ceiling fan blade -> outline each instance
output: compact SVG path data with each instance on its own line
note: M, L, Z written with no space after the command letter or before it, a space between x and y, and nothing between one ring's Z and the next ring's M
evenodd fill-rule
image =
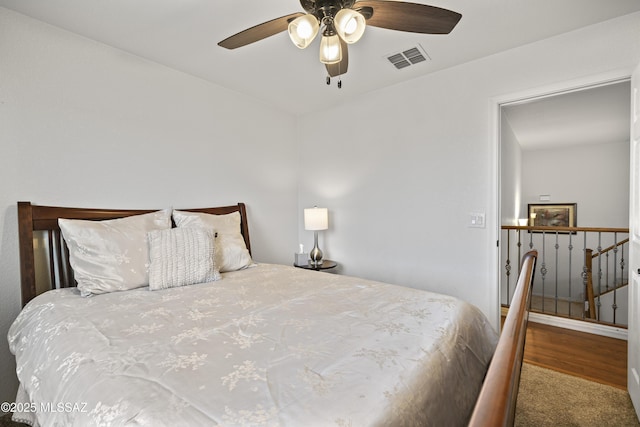
M406 2L382 0L362 0L355 3L353 7L355 10L362 9L372 12L371 17L367 19L367 25L394 30L409 32L429 34L446 34L450 33L462 17L459 13L449 10L433 6Z
M274 19L252 27L231 36L218 43L219 46L229 49L235 49L266 38L281 32L287 30L289 23L294 19L305 14L298 12Z
M342 55L342 59L340 62L333 64L326 64L325 66L329 77L335 77L346 73L348 68L348 44L341 39L340 38L341 43Z

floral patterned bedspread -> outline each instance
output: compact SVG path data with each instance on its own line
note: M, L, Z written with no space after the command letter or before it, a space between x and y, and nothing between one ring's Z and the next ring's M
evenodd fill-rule
M10 350L15 354L22 395L26 396L24 420L35 414L34 424L45 426L318 426L466 426L498 336L480 310L452 297L362 279L262 263L253 268L224 274L221 281L158 291L143 288L84 298L74 289L53 290L39 296L26 306L9 330Z

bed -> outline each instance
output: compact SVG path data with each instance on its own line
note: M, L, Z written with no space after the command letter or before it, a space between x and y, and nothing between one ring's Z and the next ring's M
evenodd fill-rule
M62 208L18 202L18 209L23 309L7 334L20 385L13 409L15 420L42 426L128 425L321 426L487 426L512 425L536 253L525 254L516 293L500 339L479 309L453 297L363 279L272 264L256 263L252 258L245 205L171 211ZM143 228L148 254L103 236L120 233L120 239L134 239L137 228ZM98 240L98 250L127 255L101 259L98 266L83 258ZM145 268L133 269L137 257L146 259ZM142 269L147 276L137 277Z

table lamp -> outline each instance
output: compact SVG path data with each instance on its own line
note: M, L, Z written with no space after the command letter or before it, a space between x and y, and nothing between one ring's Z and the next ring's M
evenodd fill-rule
M312 208L304 208L304 216L305 230L314 231L314 246L309 255L312 265L316 266L322 264L323 253L318 246L318 231L328 229L328 208L319 208L316 206Z

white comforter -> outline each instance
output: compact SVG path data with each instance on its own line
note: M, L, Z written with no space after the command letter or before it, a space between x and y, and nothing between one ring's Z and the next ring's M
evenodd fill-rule
M29 302L9 330L10 349L16 356L18 378L30 405L24 405L41 426L119 426L123 425L168 426L404 426L465 426L498 337L479 309L452 297L360 279L278 265L262 264L250 269L224 274L221 281L159 291L144 288L83 298L75 289L50 291Z

